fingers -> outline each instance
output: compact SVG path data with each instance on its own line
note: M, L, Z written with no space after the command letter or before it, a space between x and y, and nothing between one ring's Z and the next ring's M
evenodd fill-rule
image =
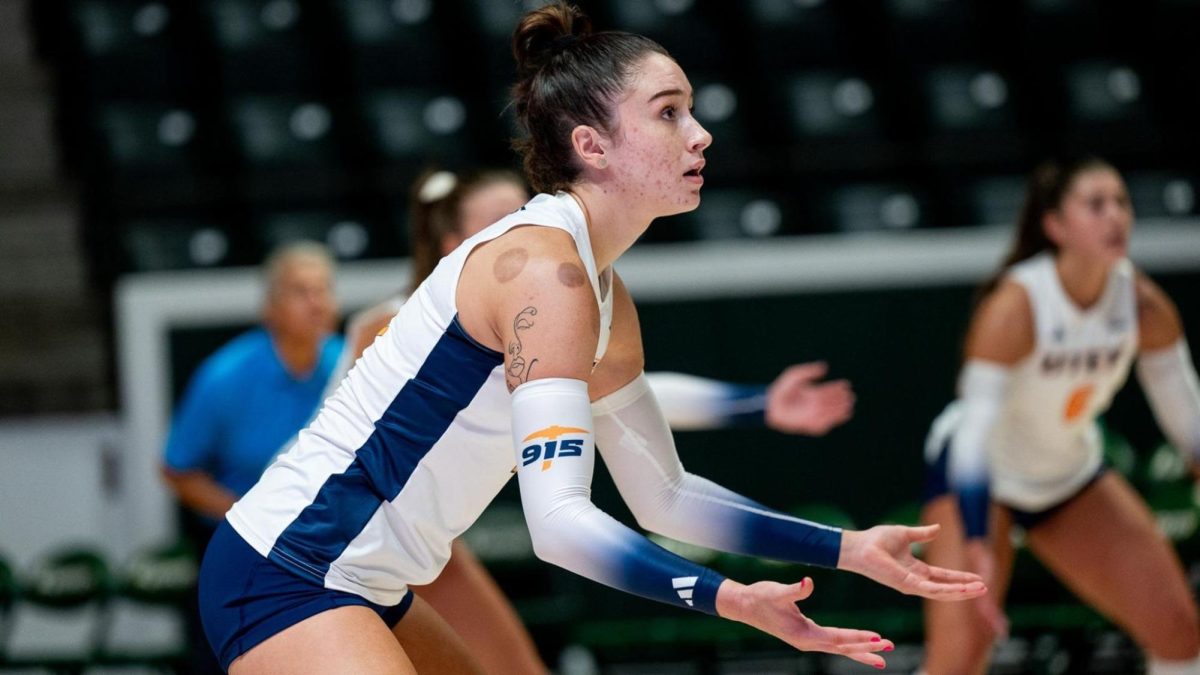
M906 592L933 600L946 601L957 601L968 600L980 597L987 593L987 586L981 581L966 583L945 583L928 580L922 580Z
M856 661L878 668L883 668L886 664L884 660L877 652L889 652L894 650L894 644L889 640L884 639L874 632L852 629L830 628L819 628L826 643L817 647L816 650L848 657Z
M940 524L935 523L929 525L917 527L905 527L906 533L912 543L923 543L931 541L935 538L940 530Z
M977 581L986 583L986 579L981 575L967 571L950 569L931 565L915 559L910 566L910 572L935 582L952 583L969 583Z
M822 378L828 371L828 364L822 361L817 361L794 365L785 369L777 379L777 383L809 382Z
M806 599L811 596L814 590L814 584L811 578L806 577L799 582L787 586L785 591L789 600L793 602L798 602Z

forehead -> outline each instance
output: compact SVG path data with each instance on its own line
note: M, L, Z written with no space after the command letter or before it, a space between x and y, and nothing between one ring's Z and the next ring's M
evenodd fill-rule
M314 256L299 256L285 260L279 267L275 282L280 285L302 283L318 280L324 281L332 276L332 270L327 261Z
M680 66L671 58L662 54L651 52L641 59L635 68L627 90L627 99L643 102L658 92L674 89L679 89L690 95L692 90L689 81Z
M1123 181L1117 172L1107 167L1097 167L1079 173L1073 180L1069 191L1076 194L1091 193L1099 191L1107 192L1116 191L1124 191L1125 187Z

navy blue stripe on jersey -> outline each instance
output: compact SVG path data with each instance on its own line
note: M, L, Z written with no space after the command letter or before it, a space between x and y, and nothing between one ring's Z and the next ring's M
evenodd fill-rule
M767 394L767 387L763 385L729 385L726 394L729 400L729 410L725 415L726 426L737 427L763 427L767 421L765 417Z
M465 333L455 316L414 377L407 381L375 424L375 431L357 451L355 458L343 473L330 475L313 500L277 539L269 557L279 563L323 581L331 563L336 560L363 529L382 504L395 498L400 493L418 464L444 434L460 411L469 405L494 369L503 362L502 354L482 346Z

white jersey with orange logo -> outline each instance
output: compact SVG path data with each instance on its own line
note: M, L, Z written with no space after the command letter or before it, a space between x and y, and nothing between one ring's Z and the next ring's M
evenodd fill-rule
M611 268L597 271L584 215L572 197L561 194L537 196L525 206L472 237L444 259L394 316L387 331L368 348L296 443L270 466L258 483L228 513L229 524L260 554L329 588L355 593L381 605L394 605L403 598L407 585L432 582L449 558L451 541L467 529L514 473L510 403L504 375L503 355L472 340L457 319L456 288L468 255L476 247L522 224L561 228L573 237L600 306L601 333L595 356L597 363L606 351L612 317Z
M1125 383L1138 343L1134 266L1126 258L1114 265L1100 299L1086 310L1077 307L1062 288L1051 252L1045 252L1013 266L1006 276L1026 289L1034 317L1035 343L1033 352L1009 371L1011 375L1001 412L988 437L987 448L990 491L997 501L1028 511L1040 511L1066 499L1086 483L1100 467L1102 460L1102 437L1095 419L1108 408L1115 393ZM944 444L934 437L951 438L961 411L953 404L935 423L928 452Z

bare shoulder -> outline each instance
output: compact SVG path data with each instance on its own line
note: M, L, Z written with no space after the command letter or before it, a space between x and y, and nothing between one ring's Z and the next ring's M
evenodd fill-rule
M516 228L473 251L464 270L458 293L460 319L468 332L478 339L482 336L505 354L506 374L510 390L531 379L562 377L588 380L599 334L599 311L591 284L573 238L567 232L555 228L531 226Z
M972 318L966 341L965 352L966 357L1013 365L1032 353L1036 342L1033 309L1026 289L1017 282L1005 280L981 301Z
M1139 346L1142 351L1151 351L1167 347L1175 343L1183 334L1182 322L1176 305L1164 291L1151 279L1139 270L1136 277L1135 286L1139 333Z

